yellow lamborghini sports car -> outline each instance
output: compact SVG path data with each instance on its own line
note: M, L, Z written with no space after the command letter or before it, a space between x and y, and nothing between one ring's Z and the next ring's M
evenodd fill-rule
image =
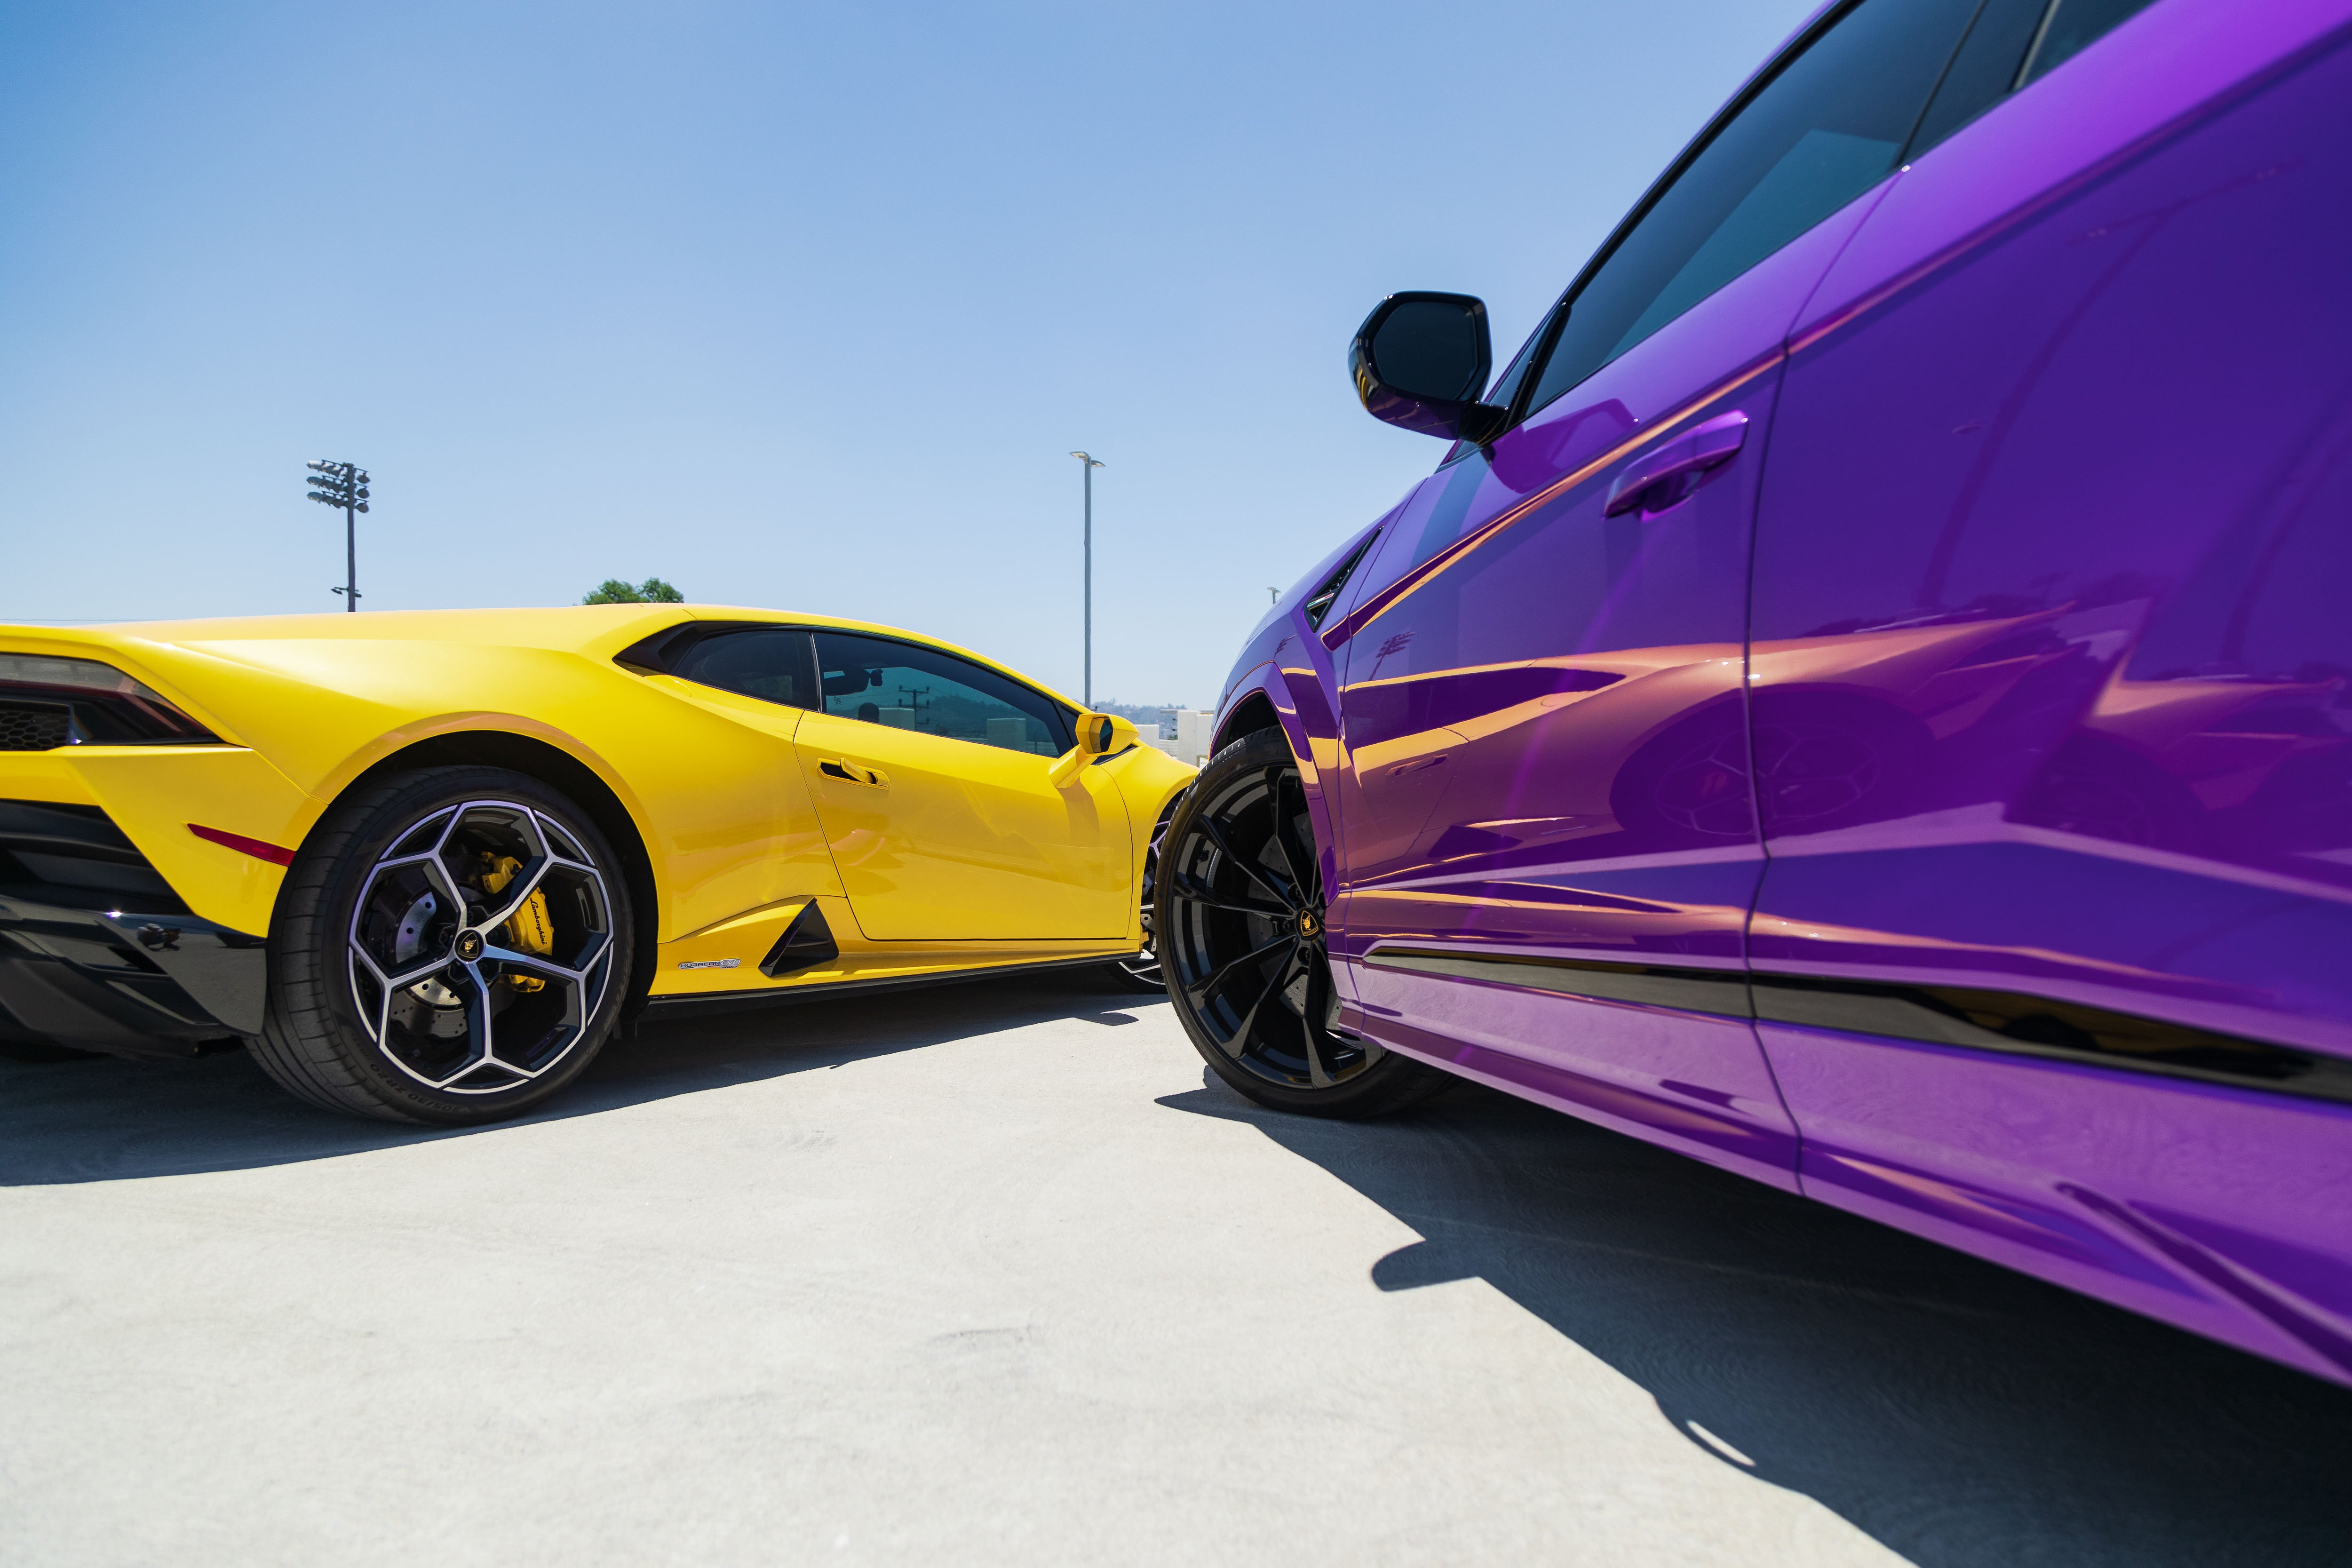
M1081 709L1000 665L936 640L860 623L757 610L643 604L548 609L311 616L51 630L0 626L0 1051L175 1055L239 1036L278 1083L317 1106L445 1125L489 1120L533 1107L579 1074L618 1024L647 1006L719 1005L1069 964L1111 965L1130 985L1159 988L1146 916L1151 843L1193 770L1141 743L1129 721Z

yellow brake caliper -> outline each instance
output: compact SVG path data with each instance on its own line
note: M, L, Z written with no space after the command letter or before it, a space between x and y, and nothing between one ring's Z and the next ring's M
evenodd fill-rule
M552 953L554 931L544 891L534 890L501 928L508 945L517 951L542 957ZM482 852L481 885L486 892L495 894L505 889L521 867L515 857L500 857ZM509 973L503 977L517 992L529 993L542 990L546 983L542 978Z

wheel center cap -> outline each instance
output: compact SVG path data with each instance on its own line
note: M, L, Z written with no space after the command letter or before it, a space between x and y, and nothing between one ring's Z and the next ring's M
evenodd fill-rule
M1316 913L1310 910L1303 910L1298 913L1297 921L1298 929L1302 937L1311 939L1317 936L1321 929L1320 921Z
M480 958L486 943L478 931L468 930L459 933L455 942L453 951L457 958L467 963Z

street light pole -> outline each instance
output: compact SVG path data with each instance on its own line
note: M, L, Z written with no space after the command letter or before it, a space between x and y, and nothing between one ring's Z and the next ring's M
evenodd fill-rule
M1084 478L1084 652L1082 701L1091 710L1091 479L1093 470L1106 466L1084 451L1073 451L1069 455L1081 460Z
M347 584L332 591L346 597L346 612L355 612L360 593L356 586L355 515L367 511L370 478L366 471L349 462L317 460L306 465L311 472L308 499L345 510L347 527Z

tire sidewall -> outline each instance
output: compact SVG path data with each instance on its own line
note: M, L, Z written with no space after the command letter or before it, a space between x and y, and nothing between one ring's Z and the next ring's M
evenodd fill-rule
M1302 1089L1273 1083L1248 1071L1226 1054L1197 1019L1168 949L1168 933L1176 929L1169 879L1163 877L1156 889L1155 921L1164 982L1173 1010L1199 1056L1218 1078L1246 1098L1275 1110L1341 1118L1381 1114L1449 1085L1451 1080L1426 1066L1392 1050L1344 1082L1327 1089ZM1235 739L1211 757L1179 805L1162 840L1173 849L1191 833L1196 817L1235 775L1276 766L1298 767L1297 759L1280 728L1266 728Z

